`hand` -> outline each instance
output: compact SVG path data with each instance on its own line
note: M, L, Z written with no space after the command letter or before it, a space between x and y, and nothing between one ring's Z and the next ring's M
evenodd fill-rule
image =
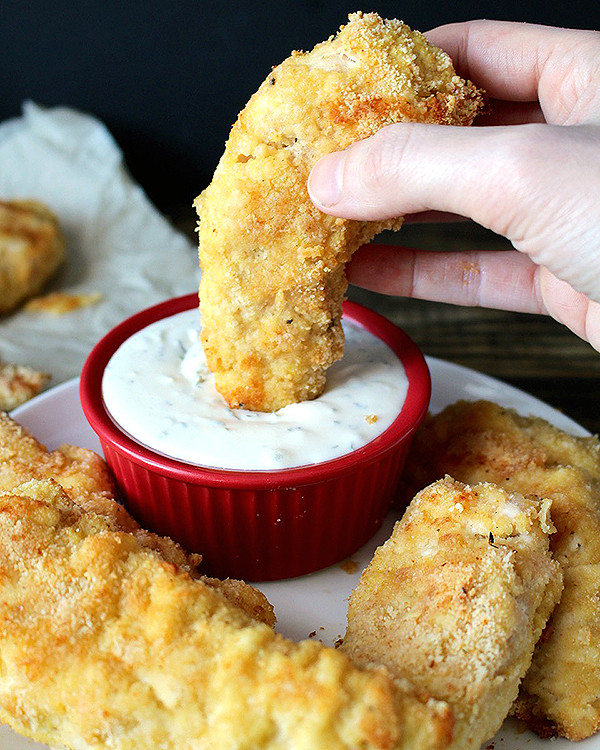
M349 281L376 291L454 303L528 312L548 313L600 350L600 33L502 22L479 21L441 27L426 34L430 41L450 53L458 72L486 90L491 98L491 114L483 118L489 125L466 128L404 123L393 125L339 153L328 155L315 166L309 180L309 193L319 209L336 216L364 220L378 220L404 215L446 212L470 218L510 240L515 250L502 252L440 253L390 247L364 246L348 265Z

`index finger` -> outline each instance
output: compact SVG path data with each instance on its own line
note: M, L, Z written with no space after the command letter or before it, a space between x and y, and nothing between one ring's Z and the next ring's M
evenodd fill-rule
M567 75L567 66L573 66L573 59L581 58L584 65L586 60L585 50L581 48L582 42L597 42L594 32L556 28L524 23L481 20L447 25L436 28L426 33L428 40L446 51L452 59L458 72L486 90L491 97L513 101L535 101L543 97L543 87Z

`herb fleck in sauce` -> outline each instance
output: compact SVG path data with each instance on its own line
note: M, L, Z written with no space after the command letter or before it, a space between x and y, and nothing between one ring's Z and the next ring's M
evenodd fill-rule
M200 324L199 313L195 308L154 323L125 341L111 359L103 376L103 395L106 407L116 422L137 441L163 454L188 463L233 470L277 470L325 461L348 453L369 442L387 429L400 411L405 400L408 384L402 364L388 346L354 322L343 321L346 340L344 358L329 369L326 390L319 398L287 406L272 414L229 409L214 387L214 379L208 369L198 335Z

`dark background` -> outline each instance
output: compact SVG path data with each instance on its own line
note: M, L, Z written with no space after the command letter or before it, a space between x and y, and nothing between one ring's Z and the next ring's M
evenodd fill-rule
M187 206L210 179L233 120L271 68L295 49L308 49L335 32L353 10L376 11L386 17L399 17L415 29L425 30L442 23L485 17L584 28L600 28L600 3L523 0L500 2L399 2L373 1L369 3L304 1L206 2L199 0L84 0L80 1L0 0L0 121L19 114L23 100L30 99L47 106L68 105L92 113L104 121L122 146L130 170L162 211L170 212L175 206Z

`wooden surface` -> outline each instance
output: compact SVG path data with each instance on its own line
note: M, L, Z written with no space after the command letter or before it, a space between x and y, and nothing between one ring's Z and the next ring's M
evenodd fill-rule
M529 393L562 411L593 433L600 433L600 407L598 401L600 386L600 354L550 317L476 308L460 307L424 301L390 297L351 287L347 297L381 313L405 330L426 354L459 364L493 376ZM509 242L470 222L459 223L406 225L396 235L386 234L382 241L435 250L485 249L489 250L510 249ZM174 223L193 237L194 220L187 211L174 218Z

